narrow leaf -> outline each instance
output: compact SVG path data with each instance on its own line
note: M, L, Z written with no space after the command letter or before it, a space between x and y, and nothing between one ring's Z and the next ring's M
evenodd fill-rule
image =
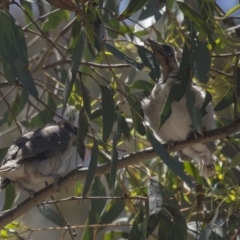
M90 187L93 180L94 176L98 161L98 145L96 140L94 138L94 144L91 153L91 157L90 161L86 178L82 195L85 197Z
M38 209L43 216L49 220L54 223L58 226L63 227L65 226L65 223L62 218L57 212L47 205L44 205L44 207L40 205L39 204Z
M233 103L233 89L231 88L230 87L222 99L217 105L218 106L215 106L214 110L217 111L223 110L223 109L227 107Z
M188 88L186 95L187 99L187 104L186 102L188 112L191 119L192 124L192 128L198 132L200 134L202 134L202 127L203 129L202 122L202 117L201 110L196 106L195 105L195 101L196 101L195 97L195 93L192 91L191 90L191 86L189 90Z
M80 65L84 49L85 37L85 31L83 27L80 32L79 37L74 50L73 53L71 60L71 64L70 68L68 72L68 76L65 83L65 86L63 94L63 109L65 109L66 104L71 93L73 85L75 81Z
M119 14L118 20L123 20L128 17L132 15L134 13L140 9L142 9L144 5L149 1L147 0L140 0L136 1L134 0L130 0L127 6L123 12Z
M104 142L108 142L107 141L111 133L113 127L115 114L115 108L113 96L111 90L105 86L101 85L100 86L102 98L102 108L103 126L103 131L102 138Z
M143 222L144 221L143 208L140 208L140 209L133 223L132 227L130 231L129 238L128 238L129 240L138 239L142 239L142 238L144 235L142 231L140 231L139 226L139 224Z
M208 81L208 74L210 67L211 62L210 55L209 51L205 44L194 38L191 42L191 46L190 57L191 61L190 62L192 66L192 69L195 70L196 75L200 83L206 84Z
M5 200L4 205L2 210L7 210L11 208L14 202L15 198L15 189L13 185L12 184L8 184L5 191Z
M134 128L136 129L139 134L143 136L144 135L146 134L145 128L142 122L143 116L143 111L140 103L138 99L131 93L130 89L126 86L125 85L125 90L127 94L126 98L127 98L128 103L131 108L131 112L133 123Z
M137 44L138 53L144 65L150 68L151 72L150 70L149 76L152 77L150 78L156 82L159 80L160 76L160 68L155 55L152 52L141 46L138 46Z
M156 139L151 133L148 133L148 138L154 150L167 166L178 176L184 181L192 188L195 186L191 180L184 172L182 164L178 161L174 160L176 159L171 158L169 154L162 144L158 141Z
M8 81L12 86L18 80L28 92L34 97L38 97L38 93L30 72L28 66L28 61L27 48L24 35L22 29L16 20L8 13L4 12L0 10L0 55L2 60L2 64L5 75Z
M199 240L204 240L209 239L209 238L213 231L214 225L218 215L218 211L217 209L213 216L210 222L206 225L204 229L201 233L198 239Z
M124 61L130 65L140 70L144 69L143 68L143 64L137 62L132 59L126 55L125 54L114 47L105 42L104 44L107 50L111 52L115 57L119 58L119 59Z

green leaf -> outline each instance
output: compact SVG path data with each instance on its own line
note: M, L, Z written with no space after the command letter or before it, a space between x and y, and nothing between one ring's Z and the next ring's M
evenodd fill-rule
M136 45L138 50L138 53L144 65L150 68L151 71L150 71L149 75L153 81L154 80L156 83L159 79L161 74L160 73L160 68L155 55L152 52L141 46Z
M193 39L192 39L191 43L190 60L191 58L190 64L192 65L192 69L195 70L197 78L198 78L199 82L206 84L208 81L208 74L210 67L211 62L210 55L209 51L205 44L195 38Z
M146 5L142 9L141 14L140 14L137 22L135 25L134 33L135 32L142 31L150 27L159 20L162 15L161 10L161 9L164 5L160 3L155 0L148 0Z
M230 87L220 102L215 106L214 110L217 111L223 110L223 109L227 107L233 103L233 89L231 88Z
M202 106L201 109L202 116L206 115L207 113L206 108L211 101L212 101L212 97L210 93L207 91L206 90L206 95Z
M111 223L119 217L119 216L123 211L125 206L124 201L120 200L111 200L106 202L105 208L101 215L100 219L99 224L104 224Z
M139 89L148 91L152 91L152 90L154 86L154 85L149 82L148 82L144 80L135 80L133 84L129 86L129 88L134 89Z
M124 118L123 114L120 115L119 126L119 131L126 137L124 138L130 139L131 135L130 134L130 129L127 122L125 116Z
M111 133L113 127L115 114L115 109L113 96L111 90L105 86L101 85L99 85L101 90L102 100L102 108L103 126L103 131L102 138L104 142L108 142L107 141Z
M117 49L111 45L105 42L104 44L107 50L111 52L115 57L119 58L119 59L124 61L130 65L140 70L144 69L143 68L143 64L137 62L132 59L126 55L122 52Z
M24 35L21 27L12 16L8 13L4 12L0 10L0 55L2 60L2 64L5 75L8 81L11 85L15 84L17 79L21 83L26 90L34 97L38 97L38 93L30 72L28 68L28 61L27 48Z
M147 0L137 0L139 1L134 0L130 0L127 6L123 12L121 13L120 13L118 18L119 20L123 20L130 16L137 11L143 8L143 6L149 1Z
M195 94L192 90L191 92L191 85L190 87L187 91L186 95L187 99L187 103L186 103L189 115L191 119L192 125L190 126L200 134L202 134L203 125L202 124L202 114L200 109L196 106L195 105L196 97L195 99Z
M183 166L180 162L170 157L169 153L167 151L162 144L158 141L156 139L149 131L148 133L148 138L154 150L166 165L178 176L184 181L192 188L196 187L195 186L189 177L184 173Z
M50 30L51 29L56 29L59 24L64 20L69 20L70 16L69 11L61 10L57 10L57 11L52 8L51 11L54 11L47 17L46 22L45 20L42 27L42 31L45 32Z
M205 32L207 35L211 35L212 33L212 31L208 26L205 19L196 11L188 4L184 2L177 1L177 3L181 11L183 12L184 16L189 18L194 24L197 30L201 32Z
M173 0L167 0L166 3L166 9L169 10L170 10L173 5L175 1Z
M75 81L80 65L84 49L85 37L85 31L83 27L80 32L79 37L74 50L73 53L71 60L71 64L70 68L68 72L68 76L65 83L65 86L63 94L63 109L65 109L65 107L71 93L73 85Z
M189 161L184 161L183 163L185 171L191 176L199 183L203 183L202 177L200 177L199 172L199 171L194 164Z
M16 95L14 100L13 101L11 105L12 112L14 112L14 115L17 116L21 113L24 108L25 107L28 100L29 96L28 92L27 92L22 89L17 89ZM11 125L13 118L12 113L10 116L9 114L8 124Z
M119 111L114 133L112 147L111 163L110 174L110 183L112 196L114 192L114 188L116 179L117 167L118 160L117 143L120 136L119 122L120 122L121 115L120 111Z
M221 17L217 17L217 20L221 21L226 19L227 18L240 8L240 4L238 5L237 5L233 7L229 10L227 11L225 15Z
M80 157L84 160L85 154L85 146L84 141L87 135L89 127L89 123L87 118L85 114L84 113L84 109L80 109L82 110L79 113L79 121L77 135L77 151Z
M82 195L85 197L90 187L93 180L94 176L98 161L98 145L96 140L94 138L94 144L91 153L91 157L90 161L86 178Z
M10 209L13 205L15 198L15 189L13 185L12 184L8 184L5 190L5 198L4 205L2 210L6 210Z
M60 215L53 209L47 205L42 206L40 205L39 204L38 209L43 216L49 220L54 223L58 226L63 227L65 226L65 223Z
M204 229L201 233L198 239L200 240L204 240L209 239L209 238L213 231L214 225L218 215L218 211L217 209L213 216L210 222L206 225Z
M181 240L186 240L187 238L187 226L186 221L184 217L177 208L171 206L165 205L165 210L167 214L162 213L160 219L158 233L158 239L160 240L164 239L165 240L170 240L174 239Z
M144 237L144 233L139 228L139 224L143 222L144 221L143 208L144 207L141 207L133 223L132 227L130 231L129 238L128 238L129 240L138 239L142 239Z
M238 164L239 166L240 160L240 153L237 153L232 159L230 164L229 167L229 168L233 168L237 166Z
M145 128L142 122L143 116L143 111L140 103L138 99L131 93L130 89L126 86L124 87L127 94L126 98L130 107L131 107L131 112L133 123L134 128L135 128L140 135L144 136L146 133Z

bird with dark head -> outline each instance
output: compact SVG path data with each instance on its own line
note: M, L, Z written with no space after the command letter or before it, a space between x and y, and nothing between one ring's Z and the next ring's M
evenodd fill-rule
M149 38L147 40L154 54L155 55L162 70L162 78L154 87L150 96L142 101L142 107L144 112L145 118L157 139L162 143L166 142L171 145L175 142L185 141L194 131L192 127L192 122L187 107L186 93L179 102L177 101L172 102L171 109L172 113L163 125L160 128L160 116L167 99L172 86L180 81L179 76L178 78L179 65L177 61L175 52L173 47L169 45L159 43ZM183 149L177 153L182 160L187 160L194 159L198 166L200 175L204 177L208 177L214 174L216 157L213 153L216 149L215 142L211 142L207 143L199 143ZM215 128L214 113L210 102L206 107L206 114L202 117L203 129L207 131ZM203 105L205 97L205 92L198 86L191 85L190 91L195 95L195 107L201 109Z
M17 138L13 144L9 148L0 168L0 189L3 190L11 182L17 190L22 190L27 191L32 199L34 196L36 185L46 182L50 179L54 179L54 188L56 188L60 177L67 171L72 156L73 148L76 144L77 138L77 128L67 121L63 120L57 124L43 127L28 132L24 131L23 135Z

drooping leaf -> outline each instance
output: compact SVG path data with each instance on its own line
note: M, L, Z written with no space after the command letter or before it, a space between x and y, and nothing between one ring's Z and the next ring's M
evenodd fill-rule
M12 85L19 81L28 92L34 97L38 97L38 93L30 72L28 68L28 61L27 48L24 35L22 29L15 19L8 13L4 12L0 10L0 57L1 55L3 69L7 80Z
M142 122L143 116L143 111L141 107L141 105L138 99L131 93L130 89L126 86L124 87L127 94L126 99L127 97L128 104L129 104L131 108L131 112L133 123L134 128L135 128L140 135L145 135L146 132L144 126Z
M240 164L240 153L237 153L232 159L230 164L229 167L229 168L233 168Z
M129 139L131 135L130 134L130 127L129 127L125 117L124 118L123 114L120 115L119 126L119 130L125 137L125 138Z
M148 91L152 91L152 90L154 86L154 85L149 82L148 82L144 80L135 80L133 84L129 86L129 88L134 89L139 89Z
M86 178L82 195L85 197L90 187L93 180L94 176L98 161L98 145L96 140L94 138L94 141L93 148L92 148L90 161Z
M105 86L101 85L99 85L101 90L102 100L102 108L103 126L103 131L102 138L105 143L108 139L111 133L113 127L115 114L115 109L113 95L110 89Z
M145 29L150 27L159 20L162 15L160 9L161 5L163 8L164 5L157 1L153 0L148 0L146 5L142 9L141 13L139 16L138 21L135 25L135 32L141 31Z
M111 161L110 176L110 180L111 192L113 196L114 190L114 189L116 178L117 168L118 158L117 143L120 137L120 133L121 134L119 126L121 117L121 113L119 110L117 119L114 133L113 137L112 150Z
M159 227L158 232L158 239L170 240L174 239L181 240L186 240L187 236L187 226L186 221L184 217L177 208L171 206L165 205L165 208L166 214L162 213L160 217Z
M89 123L84 111L84 109L82 109L79 113L79 121L77 135L77 151L80 157L84 160L85 154L85 146L84 141L87 135L89 127Z
M215 106L214 110L217 111L223 110L223 109L227 107L233 103L233 89L231 88L230 87L220 102Z
M130 0L127 6L122 13L119 14L118 19L119 20L123 20L130 16L137 11L143 8L143 6L149 1L147 0L141 0L137 1L133 0Z
M212 34L212 30L209 28L207 22L206 24L206 19L205 19L196 11L188 4L187 3L178 1L177 3L182 12L183 12L184 16L189 18L194 24L197 30L201 32L205 32L207 35L211 35Z
M119 201L111 200L106 202L105 208L101 214L99 224L103 224L112 223L112 221L113 221L118 218L118 217L122 212L123 211L125 206L124 201Z
M210 222L205 226L204 230L200 233L199 240L204 240L209 239L209 238L213 231L214 225L218 215L218 211L217 209L213 216Z
M201 42L196 38L192 39L191 43L190 60L191 58L190 64L192 65L192 69L195 70L195 71L197 78L201 83L206 84L208 81L208 74L210 67L211 62L210 55L209 51L205 44Z
M129 238L128 238L129 240L136 239L143 239L144 235L144 234L141 230L140 228L139 230L139 224L141 224L144 220L143 207L141 207L134 221L131 229L129 234Z
M143 68L143 64L137 62L132 59L122 52L117 49L111 45L105 42L104 44L107 50L111 52L115 57L119 58L119 59L124 61L130 65L140 70L144 69Z
M155 137L149 132L148 134L148 138L154 150L167 166L178 176L184 181L192 188L194 188L194 185L190 178L184 173L183 167L181 163L170 157L169 153L167 151L159 141L157 141Z
M210 93L207 91L206 90L206 95L202 106L201 109L202 116L206 115L207 113L206 108L211 101L212 101L212 97Z
M63 109L65 109L66 104L71 93L73 85L75 81L80 65L83 53L85 40L85 30L82 28L80 31L78 40L77 41L74 51L72 55L70 66L70 68L68 72L68 76L65 83L65 86L63 94Z
M160 76L160 69L159 65L155 56L152 52L141 46L138 46L137 44L138 53L144 65L150 68L151 72L149 74L150 78L156 82L159 80Z
M53 209L49 206L48 205L44 205L44 207L40 205L39 204L38 209L43 216L49 220L54 223L58 226L63 227L65 226L65 223L60 215Z
M65 20L69 20L70 15L68 11L62 10L57 11L52 8L51 11L53 11L53 13L51 13L43 24L42 29L43 32L49 31L51 29L56 29L59 24L63 21Z
M191 127L195 130L200 134L202 134L203 125L202 124L202 114L200 109L196 106L195 105L196 100L195 98L195 94L192 90L191 92L191 86L187 91L186 95L187 101L186 105L187 107L188 112L191 119Z
M4 205L2 210L7 210L11 208L14 202L15 198L15 189L13 185L12 184L8 184L5 190L5 198Z
M14 113L15 116L19 116L17 115L20 114L26 105L27 101L29 97L29 96L28 92L27 92L22 89L23 90L18 89L16 93L15 99L13 101L11 105L11 108ZM13 116L11 115L9 115L8 123L10 126L13 120Z

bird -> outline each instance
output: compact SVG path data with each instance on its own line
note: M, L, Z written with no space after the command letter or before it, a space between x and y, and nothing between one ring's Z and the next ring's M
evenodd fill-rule
M187 99L185 94L180 101L172 101L171 108L172 113L162 126L160 128L160 116L169 94L171 87L176 83L180 83L181 80L178 75L179 66L173 46L159 43L150 38L147 39L147 40L162 70L162 77L155 85L149 97L142 100L141 104L144 113L145 119L157 140L163 143L168 143L171 147L176 142L180 142L186 140L191 134L196 135L194 130L191 125L192 123L186 104ZM198 143L192 146L183 149L177 153L181 161L193 159L197 164L200 176L207 178L213 175L215 171L215 162L217 161L217 157L213 154L216 149L216 143L213 141L205 143ZM202 118L202 126L205 131L211 130L216 128L215 124L213 108L211 102L205 107L206 114ZM201 109L205 99L205 92L198 86L191 83L190 90L195 95L195 106Z
M68 169L74 146L76 146L77 138L77 128L67 121L66 120L62 120L54 125L50 125L38 128L32 131L27 132L18 122L22 131L22 136L18 137L10 147L2 162L0 169L0 190L5 189L8 184L12 183L18 192L22 190L27 192L31 198L34 198L36 185L42 183L46 182L50 179L54 179L53 187L57 190L57 185L60 178Z

